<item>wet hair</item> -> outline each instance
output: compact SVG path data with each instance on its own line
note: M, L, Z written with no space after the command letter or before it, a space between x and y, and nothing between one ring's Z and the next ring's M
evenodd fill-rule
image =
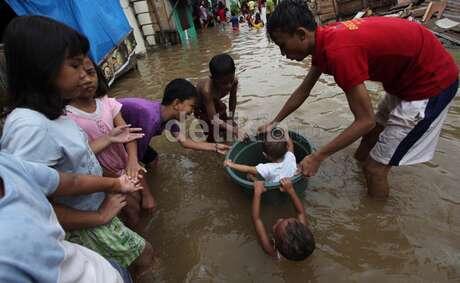
M214 56L209 63L209 67L212 78L218 78L235 73L235 64L233 59L230 55L226 54L219 54L215 56Z
M275 161L281 159L286 154L287 150L287 143L285 140L279 141L271 141L267 140L262 143L263 150L267 155L271 161Z
M300 26L310 31L315 31L317 26L317 25L311 12L308 7L306 0L282 0L277 6L270 16L267 23L267 30L271 38L273 35L273 33L278 31L293 34Z
M54 85L62 65L66 58L70 58L80 55L85 55L89 49L89 43L86 37L69 27L52 19L41 16L24 16L13 19L6 28L4 36L7 82L8 99L7 106L9 112L15 108L22 107L31 109L41 113L51 120L58 118L63 112L65 106L62 96Z
M197 91L194 85L185 79L179 78L175 79L168 83L165 89L163 98L161 104L166 106L172 104L177 98L181 102L189 99L196 98L198 95Z
M287 142L285 138L285 133L283 129L277 128L273 128L272 131L264 136L264 140L262 144L262 148L263 150L271 161L275 161L283 158L287 151Z
M297 261L301 261L305 259L312 254L315 248L315 241L310 229L297 220L289 222L286 226L282 235L274 235L275 238L276 248L282 256L289 260Z

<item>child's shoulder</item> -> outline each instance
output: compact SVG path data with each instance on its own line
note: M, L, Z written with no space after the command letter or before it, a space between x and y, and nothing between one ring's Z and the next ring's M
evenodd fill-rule
M41 113L27 108L16 108L7 116L4 127L6 128L11 125L14 125L18 127L28 126L47 127L51 121L45 116Z
M199 94L204 95L210 94L212 89L211 87L212 83L212 82L211 78L204 78L197 81L196 88Z
M161 104L161 102L157 100L153 100L142 98L132 97L128 97L130 98L120 98L116 99L118 102L122 104L123 108L137 108L135 109L144 108L148 109L153 106Z

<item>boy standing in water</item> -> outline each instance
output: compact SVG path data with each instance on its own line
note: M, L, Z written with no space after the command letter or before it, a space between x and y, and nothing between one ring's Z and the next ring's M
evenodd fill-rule
M290 97L273 121L259 129L265 131L288 116L304 102L322 73L330 74L344 91L354 117L354 122L333 140L305 158L299 166L305 176L315 175L322 161L334 153L348 146L358 139L363 138L355 156L362 164L367 182L368 194L374 197L387 197L389 193L388 174L393 166L414 164L428 161L433 157L444 120L458 88L458 69L453 59L432 33L420 24L401 19L378 17L373 17L336 23L318 28L305 0L284 0L278 5L268 21L267 29L271 39L279 46L281 53L289 59L300 61L312 54L312 65L305 79ZM387 93L374 113L368 92L364 84L365 80L380 81Z
M209 64L211 76L208 78L200 80L197 85L198 97L198 102L194 112L195 117L203 121L207 125L208 135L207 140L210 142L225 140L227 132L234 136L238 136L238 128L234 119L237 100L237 96L238 80L235 76L235 65L231 56L227 54L219 54L212 58ZM227 115L227 105L221 100L229 94L229 115Z

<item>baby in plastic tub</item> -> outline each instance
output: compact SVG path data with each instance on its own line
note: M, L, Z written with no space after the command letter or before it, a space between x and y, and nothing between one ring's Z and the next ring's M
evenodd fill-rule
M271 132L265 139L263 143L263 155L270 163L261 163L256 166L250 166L242 164L238 164L229 159L224 161L224 166L229 167L237 171L248 174L248 179L252 181L257 180L255 175L259 174L267 182L278 182L283 178L289 178L295 175L297 168L296 159L294 153L294 146L292 141L288 134L285 134L283 129L275 128Z

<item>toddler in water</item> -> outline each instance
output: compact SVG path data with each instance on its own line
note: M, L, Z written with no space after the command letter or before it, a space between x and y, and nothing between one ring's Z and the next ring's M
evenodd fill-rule
M129 128L122 116L121 111L122 104L107 96L103 81L98 76L98 72L92 61L87 56L83 63L88 78L84 85L81 93L78 97L71 99L66 108L67 115L73 120L85 131L89 138L91 147L97 158L104 170L104 175L109 176L121 176L125 170L132 179L137 179L138 175L146 172L144 168L139 165L137 154L137 146L136 141L130 141L135 138L143 138L143 134L135 133L141 130L140 128ZM128 195L128 205L123 209L128 225L134 228L138 223L140 219L140 208L152 212L155 207L155 201L145 180L141 177L141 183L145 190ZM120 132L124 139L114 140L112 133L113 131Z
M296 159L294 153L294 145L288 134L285 135L283 129L275 128L262 144L264 157L270 162L268 163L262 163L255 166L250 166L242 164L237 164L230 160L224 160L224 166L229 167L240 172L247 173L250 180L255 180L255 176L259 174L266 182L278 182L283 178L289 178L295 175L297 168Z
M308 222L306 216L304 207L297 195L290 180L287 177L280 180L281 184L280 191L288 194L296 210L297 218L279 218L272 228L273 238L274 239L270 240L264 225L260 216L260 205L262 194L267 191L262 181L256 181L254 184L254 192L252 208L252 218L256 231L259 242L264 251L271 256L279 258L282 256L289 260L300 261L305 259L312 254L315 248L315 241L313 235L307 226Z

